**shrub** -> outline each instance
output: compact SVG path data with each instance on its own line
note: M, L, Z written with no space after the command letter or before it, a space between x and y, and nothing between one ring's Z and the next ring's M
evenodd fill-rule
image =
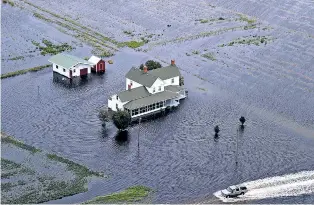
M119 130L123 130L127 129L129 125L131 122L131 117L129 113L125 111L120 111L120 110L116 112L115 112L112 117L113 123Z

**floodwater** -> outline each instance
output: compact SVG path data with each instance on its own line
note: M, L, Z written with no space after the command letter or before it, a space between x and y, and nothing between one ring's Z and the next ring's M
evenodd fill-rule
M314 165L313 153L314 139L309 135L303 136L292 128L281 125L271 118L267 118L267 113L259 116L259 111L251 106L249 112L237 97L219 90L193 76L185 75L186 84L189 91L189 96L177 110L167 116L154 121L142 123L140 133L140 147L138 151L137 142L138 127L134 126L130 129L127 141L123 143L116 140L116 129L108 123L106 132L102 130L101 123L97 118L98 109L105 105L108 97L112 94L124 88L124 76L130 64L138 64L147 60L147 56L137 53L123 52L117 54L114 58L114 65L108 65L106 74L102 76L92 75L89 81L81 86L69 88L60 83L54 82L51 70L46 70L2 80L2 130L32 145L61 155L84 164L96 170L105 172L111 177L108 181L96 183L94 187L88 193L62 199L56 202L65 203L78 203L97 195L108 193L136 184L146 185L156 190L153 201L157 203L168 203L183 202L200 199L231 184L272 176L313 169ZM235 142L238 126L238 118L242 115L247 116L247 122L243 132L239 131L239 166L235 167ZM221 129L220 138L215 142L212 131L215 124L220 125ZM195 85L204 86L208 91L198 90ZM310 128L302 128L310 132ZM292 198L292 202L298 199Z
M155 189L152 203L175 203L200 202L217 203L218 198L212 194L231 185L282 175L314 170L314 73L313 66L314 38L301 32L292 32L281 22L275 22L270 30L257 29L228 32L208 37L149 47L148 53L136 52L126 49L116 54L113 58L114 64L106 66L107 72L103 75L93 75L88 79L70 87L53 77L51 69L2 80L2 130L30 144L66 157L110 176L108 180L91 182L88 192L58 200L50 203L80 203L98 195L104 195L137 184L145 185ZM117 131L110 122L104 131L97 116L99 109L107 104L107 98L125 88L124 76L129 69L151 59L158 59L169 63L173 57L182 70L189 93L189 97L183 101L178 109L164 117L141 124L138 150L138 125L132 126L127 134L116 136ZM144 1L138 5L130 1L114 3L106 5L106 15L81 16L80 21L96 28L97 18L102 18L101 22L111 23L97 29L106 34L118 35L131 28L139 32L151 29L155 20L157 25L167 25L171 15L187 13L171 21L172 27L168 29L160 39L165 40L188 34L193 34L226 26L230 23L226 22L213 25L195 25L195 19L232 16L226 9L209 7L206 2L191 4L182 0L182 8L175 2L169 2L164 11L158 8L169 1L156 2ZM250 198L256 203L310 203L314 201L314 192L295 191L300 194L271 195L268 188L264 193L265 198ZM244 45L226 47L217 47L223 43L228 43L237 37L256 35L270 35L277 39L264 46ZM195 50L205 53L204 49L215 53L216 61L207 60L198 55L185 55ZM129 3L133 9L133 19L126 19L126 9L118 10L119 4ZM48 4L38 0L38 4L58 12L59 3L53 0ZM63 4L71 4L72 13L78 12L83 15L78 5L84 5L84 0L74 5L65 0ZM244 130L239 129L238 119L242 114L247 120ZM219 139L214 140L213 131L214 125L219 125L221 130ZM160 18L149 20L148 15L157 10ZM235 165L237 135L238 139L238 166ZM296 183L308 183L313 184L311 180L301 181ZM180 8L183 12L169 12ZM151 33L159 33L161 29L156 29ZM83 6L86 11L93 7ZM92 0L92 5L100 4ZM235 22L235 26L241 23Z

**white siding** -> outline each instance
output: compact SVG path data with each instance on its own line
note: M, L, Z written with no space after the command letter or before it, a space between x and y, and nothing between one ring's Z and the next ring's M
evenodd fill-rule
M78 76L80 76L80 70L86 68L88 68L88 74L92 73L91 72L91 65L81 64L79 64L71 68L72 70L72 75L73 77ZM75 69L75 73L74 71Z
M146 87L149 93L155 94L156 93L165 91L164 90L164 83L159 77L150 88ZM161 90L159 90L159 86L161 86ZM154 90L155 87L155 92L153 92Z
M53 71L58 73L62 75L67 77L67 78L71 77L69 75L69 69L63 68L62 66L58 65L57 65L53 63Z
M108 108L109 108L114 111L118 111L116 110L118 104L118 108L121 110L125 110L124 109L123 105L129 102L127 101L128 102L123 102L123 104L119 98L117 100L117 95L113 95L112 97L111 95L111 100L109 97L108 102Z
M91 73L91 66L89 65L83 64L79 64L71 68L72 72L72 77L75 77L80 76L80 69L88 68L88 74ZM70 78L70 69L64 68L62 66L58 65L57 65L53 63L53 71L54 71L62 75L68 77L66 78ZM58 68L56 67L58 66ZM74 71L75 69L75 73Z
M173 85L179 85L180 81L179 83L180 79L179 76L165 80L164 81L164 86ZM174 79L174 83L172 83L172 79Z
M128 86L131 82L132 81L132 85L131 89L143 86L140 84L127 78L126 79L126 91L128 88Z

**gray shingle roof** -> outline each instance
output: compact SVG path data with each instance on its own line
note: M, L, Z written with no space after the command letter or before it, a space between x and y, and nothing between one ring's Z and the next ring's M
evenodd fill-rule
M146 97L131 101L124 105L124 107L130 110L138 108L155 103L166 100L171 99L178 97L178 94L172 92L166 91L162 91L164 92L157 93L153 95L148 96Z
M149 96L150 94L145 87L142 86L140 87L129 90L124 91L119 93L118 96L120 98L121 102L125 102L138 99L141 98Z
M93 65L91 63L83 59L79 58L78 57L67 54L60 53L56 55L51 57L48 61L52 63L54 63L68 69L80 63L89 65Z
M148 73L144 73L142 70L135 68L131 68L129 72L126 74L126 78L127 78L136 82L147 87L151 87L158 78L158 77L152 75Z
M185 89L180 86L174 85L168 85L170 86L165 86L164 89L168 91L174 92L178 92L182 90L183 90Z
M164 80L175 77L180 76L181 76L181 74L178 67L175 65L170 65L168 66L156 69L149 71L149 75L150 74L157 77L162 78L160 79Z

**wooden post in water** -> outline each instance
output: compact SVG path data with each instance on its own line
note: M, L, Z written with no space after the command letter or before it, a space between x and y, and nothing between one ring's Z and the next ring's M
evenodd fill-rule
M235 162L236 160L236 165L238 165L238 134L239 130L237 127L237 131L236 142L236 159Z

